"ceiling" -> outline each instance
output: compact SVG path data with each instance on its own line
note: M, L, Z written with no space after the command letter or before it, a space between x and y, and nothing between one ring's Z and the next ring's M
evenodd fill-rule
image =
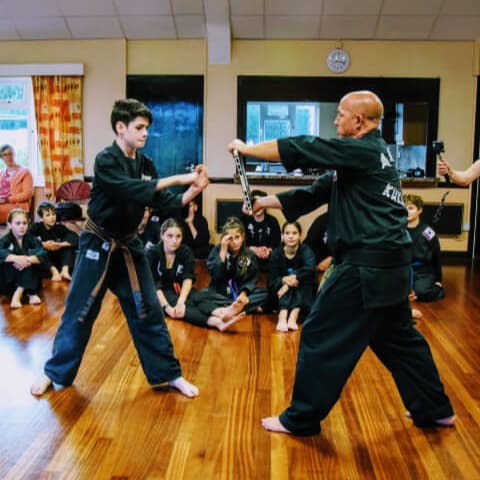
M207 38L210 63L230 63L230 39L310 39L355 40L480 40L480 0L0 0L0 40L95 39L115 38L138 39L180 39Z

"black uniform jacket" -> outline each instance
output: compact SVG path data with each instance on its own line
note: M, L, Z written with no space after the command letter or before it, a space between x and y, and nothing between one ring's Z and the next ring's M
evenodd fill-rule
M228 289L228 281L231 280L235 281L239 293L243 291L249 294L256 288L259 272L255 256L250 250L246 250L246 260L240 258L240 255L234 258L228 253L227 253L225 262L222 262L219 255L220 245L214 246L207 259L207 267L211 277L209 288L214 290L226 296L229 296ZM244 274L242 271L244 266L242 262L246 262Z
M146 206L161 208L165 205L180 208L181 204L182 194L174 194L166 190L156 191L156 170L151 160L138 150L134 159L125 156L115 142L111 146L107 147L97 155L94 167L94 176L88 208L88 215L96 225L102 228L111 236L118 239L135 232L143 217Z
M42 246L41 242L34 236L28 233L23 236L21 248L17 240L11 232L8 232L0 238L0 263L4 262L5 258L11 254L18 255L22 255L35 256L39 259L41 263L45 262L47 255L47 251Z
M156 289L160 289L168 287L173 288L174 283L182 284L185 279L190 279L195 280L194 267L194 256L192 250L186 245L181 245L175 253L175 259L171 268L167 270L163 241L150 247L146 253L155 283Z
M74 232L65 226L59 223L55 224L51 229L47 229L43 223L44 222L36 222L31 225L28 232L35 236L41 241L46 241L50 240L58 242L68 242L73 248L77 248L78 244L78 235Z
M399 177L392 158L379 131L375 130L358 139L344 138L327 140L309 136L291 137L278 140L281 161L289 171L298 168L324 168L331 170L319 177L312 186L277 194L289 222L327 202L328 216L327 235L329 248L340 263L351 254L356 254L355 264L359 265L364 299L367 308L397 304L405 300L409 290L409 272L411 239L406 228L407 213L403 200Z
M420 224L413 228L408 229L413 241L413 264L414 268L419 268L431 272L435 278L435 282L442 282L442 276L441 253L440 243L435 231L432 228L425 224L420 223Z
M291 261L297 279L301 285L309 284L314 285L316 281L316 260L315 255L311 248L307 245L302 243L299 247L295 256ZM268 286L269 291L273 292L277 292L282 285L282 278L288 274L287 269L287 261L282 245L272 251L269 265Z
M245 227L246 243L249 246L265 246L273 249L280 245L281 235L280 227L276 218L269 214L265 213L263 221L257 222L252 216L242 215L241 219Z

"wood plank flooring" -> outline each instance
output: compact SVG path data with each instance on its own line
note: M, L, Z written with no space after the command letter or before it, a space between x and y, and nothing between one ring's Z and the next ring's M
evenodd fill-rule
M146 382L119 307L113 296L107 295L78 376L74 386L36 399L29 394L29 386L48 358L68 286L45 281L44 304L11 311L7 297L1 297L0 320L0 362L2 374L0 385L0 479L24 479L124 480L137 479L276 479L433 479L480 480L480 322L480 268L474 265L451 265L443 267L447 297L442 302L418 305L425 314L418 327L428 339L458 418L455 428L418 430L407 417L391 377L371 352L365 353L344 390L341 400L322 424L322 434L304 438L264 432L260 424L260 418L281 411L288 403L292 389L299 333L280 334L275 332L275 318L269 315L249 315L226 333L196 327L180 321L167 320L171 336L185 376L200 387L200 396L192 401L173 391L153 392ZM207 281L203 264L197 263L200 287Z

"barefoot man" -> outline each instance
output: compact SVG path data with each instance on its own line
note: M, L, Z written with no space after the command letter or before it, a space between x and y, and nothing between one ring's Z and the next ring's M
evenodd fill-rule
M454 425L454 412L441 382L427 342L413 326L408 298L410 287L411 240L406 230L406 214L399 179L392 157L378 130L384 108L378 96L369 91L355 91L341 98L334 123L339 138L327 140L310 136L291 137L250 145L234 139L229 146L229 150L271 161L281 161L288 170L320 167L330 171L318 178L312 186L256 199L253 206L254 211L264 208L281 208L289 222L328 202L327 237L336 265L320 291L304 324L301 334L294 387L290 406L278 416L263 418L262 423L266 430L302 435L312 435L320 433L320 421L326 417L340 396L343 386L368 345L392 374L405 406L417 426Z
M95 161L93 186L88 206L88 217L80 238L79 250L64 313L54 341L52 357L45 363L44 373L31 388L32 395L40 396L52 385L62 387L71 385L75 378L107 288L111 290L118 298L125 316L146 377L152 387L167 385L177 389L187 397L198 396L198 388L183 378L180 365L174 354L170 337L156 293L151 273L145 255L142 243L137 235L137 228L143 217L146 206L158 208L167 205L176 208L187 204L208 185L208 176L203 166L198 166L194 172L160 179L152 178L153 164L139 149L145 145L152 114L146 106L134 99L116 101L111 114L111 124L116 136L115 141L98 154ZM165 190L174 185L190 185L183 194L175 195Z

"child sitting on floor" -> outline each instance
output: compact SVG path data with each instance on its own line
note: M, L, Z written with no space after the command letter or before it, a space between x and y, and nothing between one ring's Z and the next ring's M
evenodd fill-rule
M279 309L278 320L276 330L280 332L285 332L298 329L298 319L301 311L307 311L313 303L316 287L316 258L314 253L308 245L301 242L301 225L297 222L286 222L282 228L282 245L276 248L272 253L269 264L268 289L272 300L278 304Z
M67 227L57 222L57 217L55 207L52 203L45 201L40 203L37 209L37 213L42 221L33 223L30 227L29 232L41 241L44 249L48 251L45 267L50 273L52 281L71 280L71 274L75 260L75 251L78 246L78 235Z
M41 287L41 279L40 264L46 260L47 251L43 249L39 240L34 236L28 233L28 215L23 209L15 208L9 212L7 219L8 232L0 238L0 292L11 296L10 308L21 308L24 295L28 297L29 304L34 305L42 303L38 293Z

